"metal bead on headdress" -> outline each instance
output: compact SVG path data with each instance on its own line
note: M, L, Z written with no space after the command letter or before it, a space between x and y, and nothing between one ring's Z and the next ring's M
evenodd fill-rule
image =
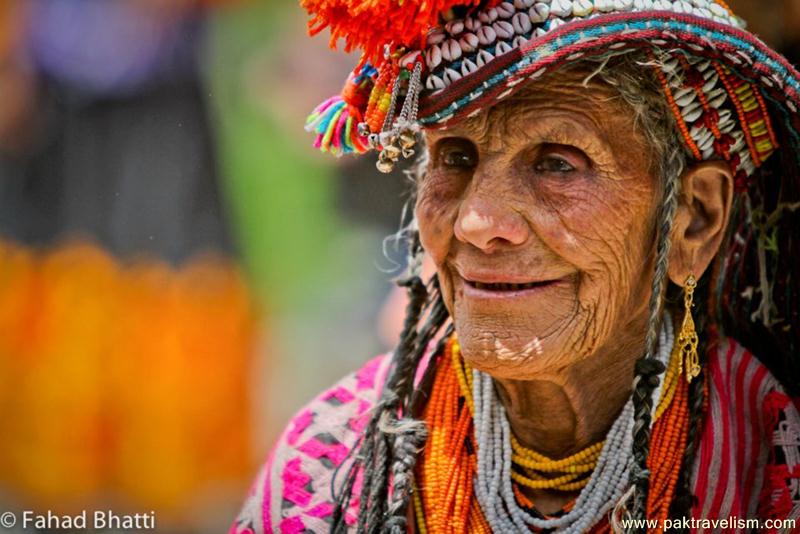
M395 117L395 113L401 90L399 80L395 81L390 103L379 134L370 140L378 140L375 148L380 150L377 166L378 170L385 173L391 172L401 156L406 159L412 157L415 153L414 146L416 145L419 126L416 121L418 110L419 96L422 89L421 77L423 65L421 53L414 52L405 56L400 60L404 70L401 78L410 71L405 91L404 101L399 114Z

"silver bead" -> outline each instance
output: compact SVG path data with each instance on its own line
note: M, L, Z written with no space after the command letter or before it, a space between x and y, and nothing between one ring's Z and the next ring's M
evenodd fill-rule
M383 158L381 153L381 155L376 163L376 166L379 171L386 174L391 173L394 168L395 163L389 159Z
M403 149L409 149L414 147L416 143L416 137L413 132L409 130L405 130L400 134L398 142L399 142L399 146Z
M402 154L401 148L393 144L388 145L384 145L384 147L381 154L384 155L385 153L385 157L393 161L397 161Z

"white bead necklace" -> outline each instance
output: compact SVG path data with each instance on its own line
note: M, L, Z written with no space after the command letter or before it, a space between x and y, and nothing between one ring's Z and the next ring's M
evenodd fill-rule
M530 526L541 529L556 529L556 532L578 534L586 531L614 507L628 488L629 473L632 462L633 404L630 398L610 429L596 466L587 485L582 489L571 511L560 517L552 519L543 519L532 516L517 504L511 481L512 454L510 426L503 406L496 394L491 376L473 369L474 424L477 447L477 473L474 481L476 497L493 532L499 534L529 533ZM656 358L667 367L675 338L671 320L666 313L659 337L659 350ZM663 386L662 379L653 394L653 399L660 399ZM653 416L658 403L653 402Z

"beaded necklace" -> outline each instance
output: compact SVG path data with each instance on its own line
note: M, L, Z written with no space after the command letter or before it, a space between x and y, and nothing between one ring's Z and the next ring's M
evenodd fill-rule
M430 435L418 470L419 490L414 493L414 508L420 533L455 533L526 532L555 528L560 532L608 532L606 515L626 490L631 446L632 405L628 402L604 442L594 444L567 459L553 460L524 447L514 438L489 376L471 369L462 359L456 335L445 346L424 416ZM660 338L660 357L668 366L661 384L655 391L654 421L648 467L651 471L651 490L648 496L648 518L666 518L674 493L688 429L688 384L682 380L677 358L669 356L673 344L671 321L667 317ZM560 517L543 519L530 513L533 504L521 493L520 471L525 471L529 480L548 483L548 489L570 491L584 488L578 498L568 505ZM552 476L564 472L556 484Z

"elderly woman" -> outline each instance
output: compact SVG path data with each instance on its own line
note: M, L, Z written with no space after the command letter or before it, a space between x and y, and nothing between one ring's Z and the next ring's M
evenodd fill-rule
M316 32L325 27L365 54L340 95L326 102L309 119L319 147L337 153L379 150L378 168L388 172L400 158L419 152L414 217L408 228L411 251L407 319L395 354L375 359L311 403L290 424L255 484L231 532L658 532L670 528L703 532L800 529L790 521L800 517L800 416L788 393L798 392L800 265L798 261L800 76L787 62L750 34L722 1L607 0L417 1L304 0ZM434 261L438 274L425 285L417 274L423 252Z

